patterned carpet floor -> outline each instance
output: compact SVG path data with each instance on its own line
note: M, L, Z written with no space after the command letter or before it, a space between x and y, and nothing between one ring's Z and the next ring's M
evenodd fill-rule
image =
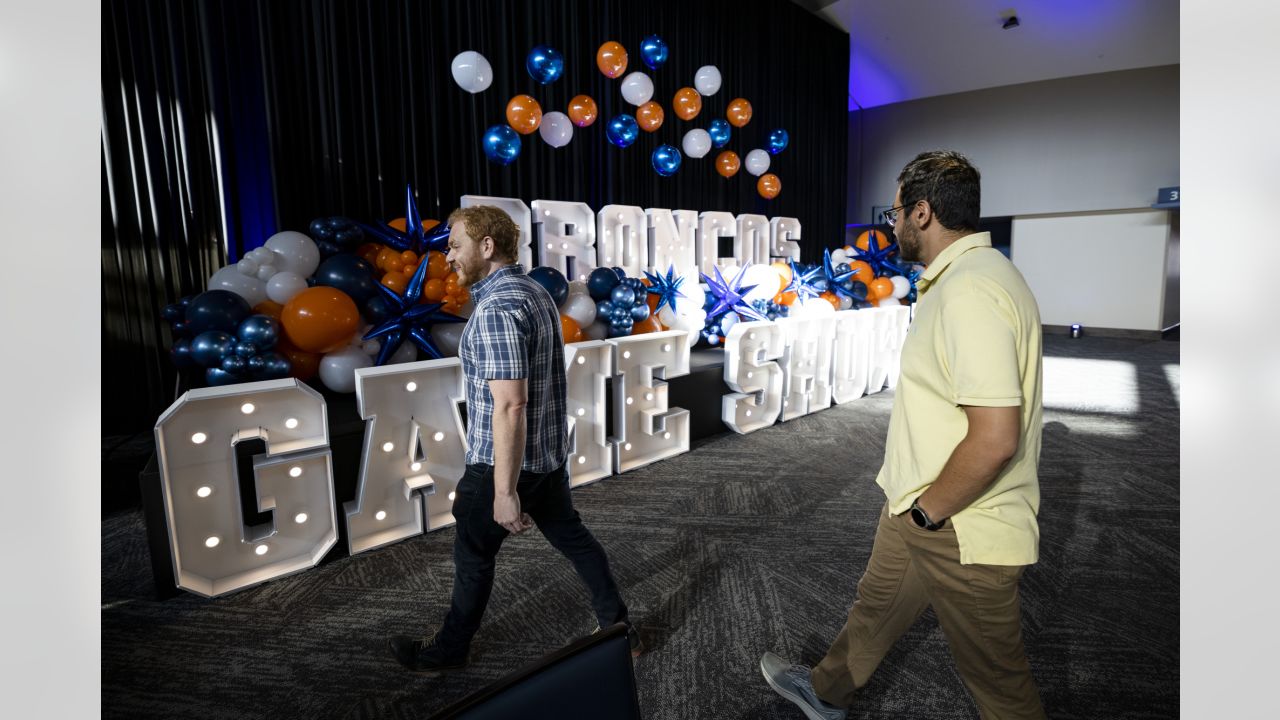
M893 396L887 391L745 436L725 434L697 443L688 454L574 490L575 504L604 547L650 650L635 663L640 702L646 718L799 718L799 711L767 688L756 665L765 649L806 664L818 661L841 626L867 558L884 493L875 485ZM450 528L210 601L189 594L155 601L141 511L108 514L102 522L102 709L107 718L427 718L432 712L594 629L586 592L571 568L535 531L509 539L499 557L495 590L468 669L432 679L404 673L384 649L387 634L428 632L447 607L452 575ZM1041 462L1041 559L1022 578L1025 642L1046 708L1052 718L1174 718L1179 711L1179 342L1046 337L1044 438ZM978 718L930 611L894 647L850 711L849 718Z

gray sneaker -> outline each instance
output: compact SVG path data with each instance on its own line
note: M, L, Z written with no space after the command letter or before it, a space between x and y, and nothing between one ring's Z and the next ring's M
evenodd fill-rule
M799 665L793 665L771 652L764 652L760 662L760 668L765 679L776 692L800 707L810 720L845 720L847 710L830 705L818 698L812 686L810 668Z

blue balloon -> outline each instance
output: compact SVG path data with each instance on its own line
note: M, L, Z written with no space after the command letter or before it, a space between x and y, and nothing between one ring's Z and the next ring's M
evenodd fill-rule
M316 245L322 258L328 258L340 252L341 248L334 242L327 240L316 241Z
M364 238L364 234L361 228L353 224L335 231L333 241L341 247L348 248L355 246Z
M197 364L209 368L215 367L220 365L224 357L232 353L235 342L233 337L228 333L216 330L210 330L197 335L190 343L190 356Z
M641 302L631 307L630 311L630 315L633 321L642 321L648 318L650 313L650 310L647 302Z
M503 166L508 165L515 161L521 150L521 141L519 135L508 125L503 124L493 126L487 129L482 140L485 155L490 161Z
M207 331L216 330L228 333L235 333L240 323L250 314L250 308L246 300L241 296L226 290L211 290L194 297L186 309L186 331L193 335L198 335Z
M668 177L676 173L680 168L682 161L682 155L679 150L670 145L664 144L654 150L651 156L651 162L656 172L661 176Z
M810 284L817 292L824 292L830 289L826 278L819 277L812 280Z
M611 268L613 272L614 272L620 283L628 278L624 269L617 266Z
M223 371L233 374L243 374L247 369L247 359L234 354L230 354L222 359L220 366Z
M176 367L181 368L190 367L196 364L191 355L190 339L182 338L175 340L170 351L171 359Z
M625 113L612 118L606 129L606 134L610 142L619 147L628 147L637 139L639 131L638 123L633 116Z
M164 307L161 312L162 319L171 323L183 320L185 313L185 307L177 303L172 303Z
M720 148L725 146L729 141L731 137L731 126L725 119L716 119L711 122L708 132L715 147Z
M617 337L629 335L634 325L629 316L621 320L616 320L610 323L608 331L608 337Z
M315 218L309 225L309 234L315 241L332 239L335 231L328 218Z
M173 337L177 338L181 337L186 338L191 335L189 327L185 320L182 320L171 323L171 333Z
M237 342L234 347L234 354L243 358L247 359L256 355L260 352L258 348L250 342Z
M605 318L611 317L614 309L613 303L609 300L600 300L596 306L596 313L598 317Z
M538 45L531 50L526 59L526 67L529 74L534 80L544 85L551 83L560 78L564 70L564 58L559 51L547 45Z
M528 272L528 276L547 290L557 307L563 304L567 298L569 289L568 282L562 273L555 268L540 266Z
M264 380L277 379L288 377L292 369L290 361L284 356L278 353L272 352L268 352L257 357L261 359L261 366L257 373L257 377Z
M614 287L618 285L619 279L616 273L611 268L596 268L589 275L587 281L588 294L596 301L608 299Z
M617 305L615 304L610 315L610 321L616 323L623 322L631 320L631 311L630 307Z
M375 325L380 324L390 318L394 313L394 309L387 298L380 294L369 299L365 304L363 310L363 314L366 320Z
M777 154L786 148L789 142L789 136L786 130L782 129L774 129L769 135L766 144L766 148L770 154Z
M613 288L611 295L611 299L615 308L620 306L629 309L635 302L635 293L633 289L626 285L620 284Z
M657 69L666 62L669 56L669 50L667 45L663 39L657 35L651 35L643 38L640 48L641 56L645 64L651 69Z
M205 372L206 383L211 386L219 386L233 384L246 381L244 375L229 373L219 367L212 368L208 368Z
M332 287L341 291L349 296L359 305L366 303L372 298L380 295L373 266L361 257L348 253L334 255L323 261L318 267L314 274L316 285Z
M238 332L239 340L261 350L267 350L274 348L280 336L281 325L279 321L272 317L265 315L251 315L240 324Z
M865 298L869 289L866 284L860 281L853 281L851 284L849 289L853 296L857 298Z

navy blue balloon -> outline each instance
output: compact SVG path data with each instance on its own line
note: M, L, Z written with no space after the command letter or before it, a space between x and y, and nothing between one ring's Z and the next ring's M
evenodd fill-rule
M373 324L380 324L391 317L394 313L394 309L388 299L384 296L380 294L368 300L363 307L363 315L366 320Z
M562 273L555 268L544 266L540 266L528 272L528 276L547 290L557 307L563 304L567 298L569 289L568 282Z
M205 372L206 383L211 386L219 386L245 382L246 378L240 374L229 373L219 367L208 368Z
M826 278L816 278L811 281L810 285L818 292L824 292L830 289Z
M329 218L316 218L309 224L308 233L313 240L330 239L334 233L334 229L329 221Z
M226 290L209 290L193 298L186 309L186 331L193 335L198 335L210 330L216 330L228 333L235 333L240 323L250 314L250 307L246 300L241 296Z
M620 284L612 290L611 297L612 302L615 308L621 306L629 309L635 302L635 293L633 289L626 285Z
M183 320L185 313L185 307L177 303L172 303L164 307L161 311L161 318L171 323Z
M615 304L610 315L610 322L623 322L631 319L631 308L628 306L624 306Z
M849 289L851 293L855 298L862 299L866 297L868 289L867 285L860 281L855 280L850 285Z
M599 301L608 299L614 287L619 284L619 279L616 273L610 268L596 268L589 275L587 281L588 294L595 300Z
M237 335L240 341L247 343L260 350L269 350L274 348L280 336L281 326L279 321L272 317L265 315L251 315L240 324Z
M627 276L625 271L622 267L615 266L611 268L620 282L626 280Z
M333 240L339 246L345 248L350 248L355 246L365 237L362 229L352 224L335 232Z
M171 334L176 338L189 338L191 334L188 325L185 320L182 320L171 323Z
M630 314L633 321L642 321L648 318L650 313L650 309L647 302L641 302L634 305L630 310Z
M627 317L621 320L616 320L610 323L608 331L608 337L617 337L629 335L634 325L630 318Z
M261 355L255 355L247 359L247 371L251 376L260 378L261 373L265 367L265 358Z
M261 367L257 372L257 377L264 380L277 379L288 377L292 369L290 361L284 356L278 353L272 352L257 356L262 360Z
M209 330L198 335L190 342L190 356L199 365L210 368L220 365L224 357L232 354L235 342L233 337L228 333L216 330Z
M657 35L651 35L644 38L641 43L640 50L641 56L645 64L651 69L657 69L666 62L669 56L669 50L667 45L663 39Z
M526 59L526 67L529 74L533 79L541 84L548 84L560 78L564 70L564 59L562 54L557 50L547 45L538 45L531 50Z
M247 359L256 355L260 352L258 348L250 342L236 342L233 350L236 355L241 357Z
M786 130L782 129L774 129L769 135L766 144L766 148L770 154L777 154L786 148L789 142L789 136Z
M682 161L682 155L678 149L670 145L664 144L654 150L651 156L651 162L656 172L661 176L668 177L675 174L680 168Z
M612 118L606 129L606 134L610 142L619 147L627 147L634 143L638 136L639 128L637 121L633 116L625 113Z
M171 359L175 367L182 368L190 367L196 364L191 355L190 339L182 338L175 340L170 352Z
M614 305L610 300L600 300L596 306L597 316L603 319L607 319L613 315Z
M373 266L362 258L354 254L342 253L333 256L323 261L316 270L314 276L317 285L332 287L345 293L359 305L366 303L375 296L380 296Z
M515 161L521 150L521 141L518 133L506 124L492 126L485 131L482 142L485 155L490 161L503 166L508 165Z
M248 365L247 359L234 354L232 354L223 358L220 365L221 369L228 373L239 374L246 372Z
M715 147L720 148L725 146L729 141L731 137L731 126L725 119L716 119L711 122L708 133Z

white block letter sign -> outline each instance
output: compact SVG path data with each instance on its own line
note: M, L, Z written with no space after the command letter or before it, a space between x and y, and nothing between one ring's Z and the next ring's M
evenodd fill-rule
M561 272L569 280L585 280L596 266L596 219L594 211L585 203L541 200L535 200L532 205L533 219L542 228L538 250L539 266L551 267ZM526 264L526 270L532 268Z
M770 256L776 260L800 260L800 247L797 241L800 237L801 225L797 219L785 217L775 217L770 220L771 237Z
M567 390L567 405L570 451L568 462L571 488L613 475L613 456L611 444L606 437L606 397L605 382L612 370L612 345L604 341L588 341L565 345Z
M829 407L831 403L831 362L834 343L834 326L831 315L826 316L788 317L776 321L783 328L787 344L783 365L786 372L782 417L783 421L790 420Z
M602 267L622 267L628 277L643 277L643 270L647 269L648 225L644 211L637 206L606 205L597 213L597 264Z
M775 322L751 321L734 324L725 339L724 381L734 391L722 397L722 420L729 427L742 435L772 425L777 419L782 408L783 372L775 360L782 357L785 346L784 330Z
M665 331L611 339L606 342L613 345L614 373L614 444L617 472L621 473L689 451L689 410L668 407L668 385L664 380L688 374L690 354L685 331Z

